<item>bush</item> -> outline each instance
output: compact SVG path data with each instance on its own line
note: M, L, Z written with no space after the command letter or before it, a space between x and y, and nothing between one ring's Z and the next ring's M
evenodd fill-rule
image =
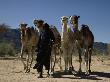
M15 50L13 46L9 43L0 43L0 56L4 56L8 55L11 56L15 56Z

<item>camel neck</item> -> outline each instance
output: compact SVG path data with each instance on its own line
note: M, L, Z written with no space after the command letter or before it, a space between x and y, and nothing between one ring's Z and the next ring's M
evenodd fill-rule
M78 30L78 22L77 24L73 24L72 26L74 31L77 30Z
M67 24L64 24L63 22L62 27L61 40L63 41L67 32Z
M66 31L67 31L67 24L63 24L62 27L63 32Z

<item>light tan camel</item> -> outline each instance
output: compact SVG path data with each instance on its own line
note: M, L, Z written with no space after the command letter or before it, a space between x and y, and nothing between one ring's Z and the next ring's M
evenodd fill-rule
M30 72L30 70L33 60L33 54L35 53L35 49L38 42L38 38L39 39L37 30L36 30L32 27L33 28L27 27L27 24L23 23L20 24L21 39L21 45L22 43L21 50L21 56L20 57L22 62L24 66L24 69L26 73ZM25 52L26 54L26 62L25 64L23 57Z
M64 17L61 17L62 29L61 41L61 45L63 53L64 60L65 64L65 70L67 73L68 69L71 73L74 69L72 63L72 55L74 47L73 48L74 44L74 36L73 32L70 27L69 28L67 24L68 22L68 18L66 16L62 16Z

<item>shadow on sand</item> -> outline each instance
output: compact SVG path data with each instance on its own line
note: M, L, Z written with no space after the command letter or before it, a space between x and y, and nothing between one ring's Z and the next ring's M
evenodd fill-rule
M57 71L52 75L54 79L55 78L63 78L76 79L83 79L96 80L103 80L98 78L99 77L110 78L110 73L98 72L93 72L89 75L85 75L85 73L83 71L81 74L77 74L67 73L59 71ZM73 75L73 76L72 77L72 75ZM65 76L65 77L64 78L64 76ZM70 76L71 76L71 77L70 78Z
M110 78L110 73L100 72L92 72L91 75L97 75L99 77Z

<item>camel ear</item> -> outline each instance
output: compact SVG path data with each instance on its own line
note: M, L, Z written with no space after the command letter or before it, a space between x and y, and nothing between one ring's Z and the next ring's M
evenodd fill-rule
M69 18L71 17L70 15Z
M80 18L80 16L77 17Z
M68 18L67 19L68 21Z
M26 27L28 24L25 24Z
M19 28L21 25L22 24L19 24Z
M80 26L84 27L86 25L83 24Z

